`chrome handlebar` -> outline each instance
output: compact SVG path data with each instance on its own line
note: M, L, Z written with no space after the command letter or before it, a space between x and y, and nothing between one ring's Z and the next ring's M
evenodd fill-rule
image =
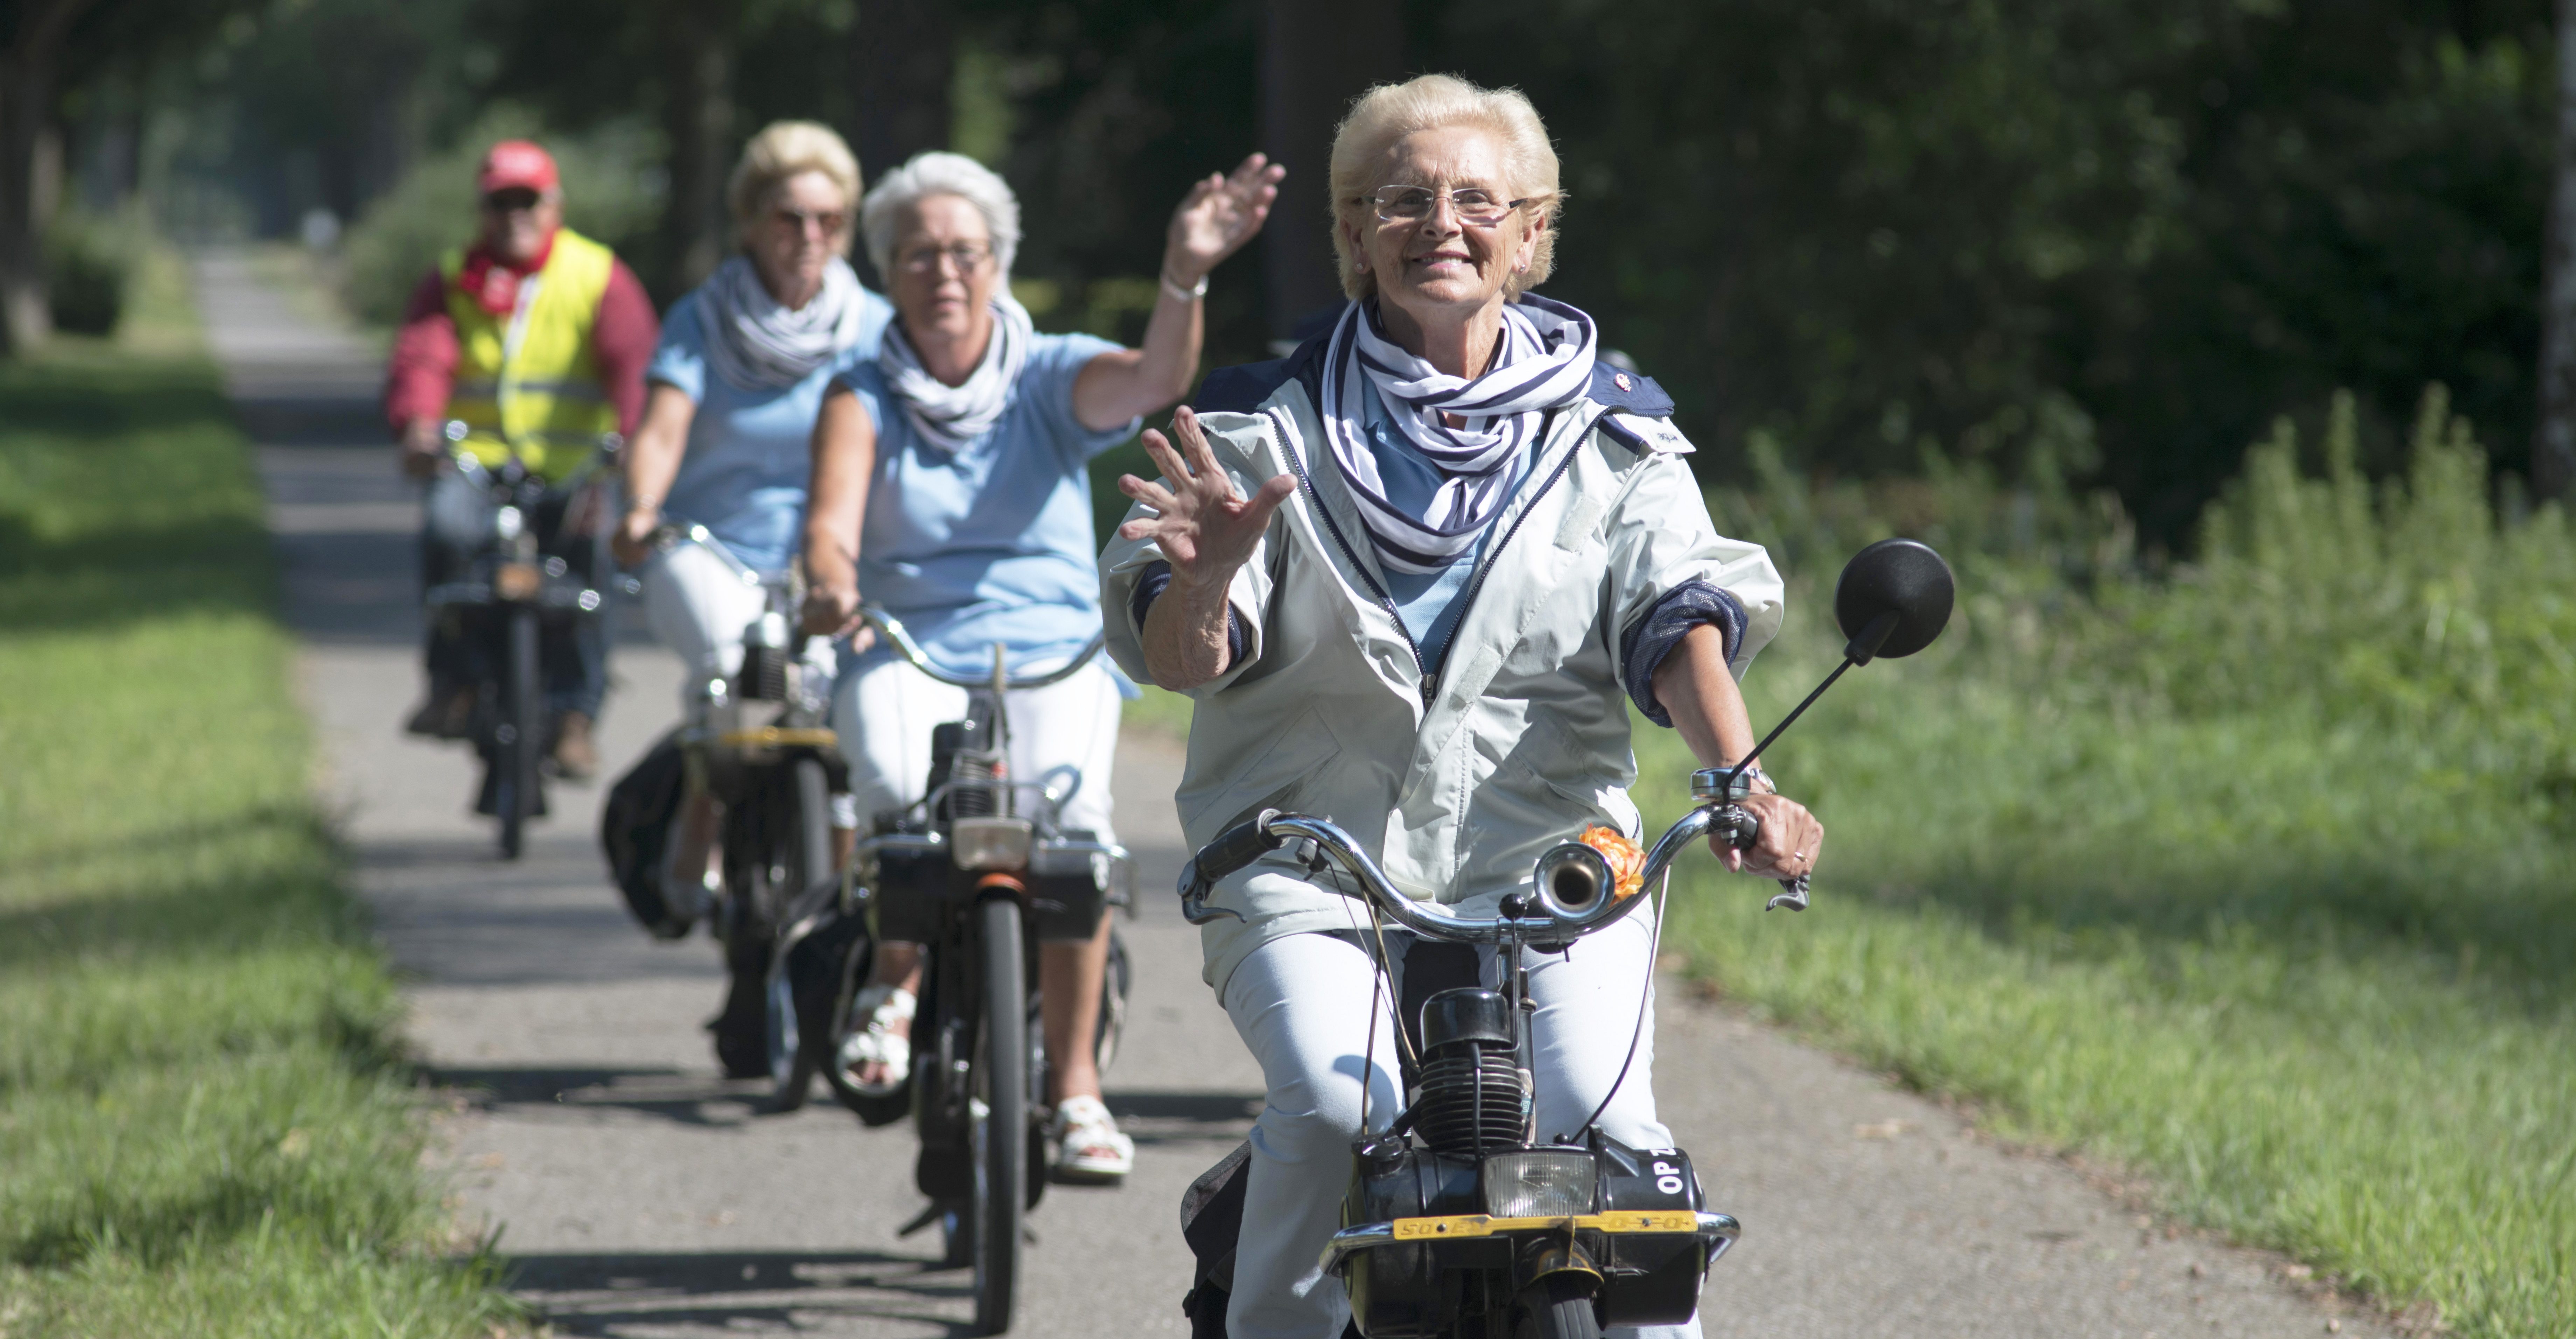
M1067 679L1090 663L1105 647L1105 631L1096 633L1066 665L1042 675L1023 678L1007 676L998 663L1000 648L996 645L997 665L994 673L980 676L963 676L950 673L935 663L906 630L900 620L880 608L863 604L858 613L911 667L940 682L969 690L1023 690L1047 687Z
M1185 865L1178 880L1185 918L1198 925L1241 913L1207 904L1217 881L1253 863L1263 855L1297 843L1295 859L1314 875L1335 864L1360 886L1358 892L1335 887L1342 895L1366 900L1393 921L1425 937L1464 943L1564 944L1609 927L1630 913L1689 845L1714 831L1741 849L1751 846L1761 827L1755 815L1731 802L1710 802L1690 810L1661 836L1644 860L1638 894L1620 897L1609 861L1591 847L1575 842L1560 843L1539 855L1528 890L1504 895L1498 916L1467 916L1401 893L1349 833L1328 819L1268 810L1218 836ZM1767 906L1805 909L1807 879L1782 880L1784 891Z

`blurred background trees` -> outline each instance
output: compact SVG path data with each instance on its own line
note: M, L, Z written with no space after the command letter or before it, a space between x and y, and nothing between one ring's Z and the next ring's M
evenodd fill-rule
M1254 358L1335 294L1323 263L1322 151L1334 111L1368 81L1433 68L1527 89L1558 135L1570 198L1556 294L1596 312L1610 340L1675 391L1711 478L1741 475L1757 439L1808 472L1861 478L1958 465L2118 490L2150 544L2175 541L2275 412L2352 388L2363 465L2388 470L2424 385L2439 381L2511 472L2526 469L2537 408L2544 220L2555 153L2556 59L2546 0L1727 0L1405 0L1401 5L1175 0L749 0L255 0L184 7L188 22L100 24L176 0L10 0L0 87L63 147L51 211L94 223L142 192L158 225L186 236L336 234L354 307L380 320L413 274L469 227L463 167L497 133L542 133L563 152L575 222L619 246L666 302L723 254L722 181L741 139L776 116L812 116L845 129L871 175L924 147L957 147L1005 170L1028 206L1022 292L1044 325L1134 335L1149 305L1164 216L1188 179L1265 147L1291 167L1291 188L1261 259L1231 265L1210 294L1216 362ZM77 10L50 86L28 81L18 52L56 9ZM1 163L0 202L33 177Z

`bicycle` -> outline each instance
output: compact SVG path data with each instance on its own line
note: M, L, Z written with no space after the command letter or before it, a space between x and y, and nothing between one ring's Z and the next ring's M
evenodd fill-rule
M485 767L475 811L497 818L499 852L512 861L523 855L526 821L548 813L541 765L551 724L544 693L543 633L600 615L606 600L593 575L610 570L606 526L593 523L587 533L556 534L550 545L540 533L539 509L554 486L528 471L515 445L498 467L487 466L463 447L471 432L462 421L448 421L443 431L454 468L483 489L493 504L491 537L463 576L428 589L423 601L433 617L458 616L474 670L476 702L469 734ZM605 470L622 448L623 438L611 433L600 438L599 448L559 486L568 496L561 516L603 518L610 512L598 496L614 475Z
M768 1078L778 1110L802 1107L825 1063L833 1000L800 991L787 959L819 925L819 914L842 891L831 852L831 795L846 790L846 766L829 719L832 678L804 662L807 635L797 625L804 592L797 569L764 577L701 525L670 524L656 529L649 544L658 554L692 544L720 560L743 585L764 591L764 610L743 630L741 666L731 678L712 677L699 687L698 708L678 735L689 779L687 793L712 795L725 806L719 837L719 892L712 927L724 950L729 982L724 1010L710 1025L719 1062L729 1078ZM842 981L826 995L846 995L850 943L846 935L832 941Z
M946 1235L945 1262L973 1266L976 1331L999 1334L1010 1325L1020 1272L1024 1214L1042 1198L1043 1127L1033 1093L1041 1091L1047 1066L1034 993L1037 941L1091 938L1110 905L1125 904L1132 863L1123 847L1059 825L1060 810L1086 780L1065 767L1028 781L1008 777L1008 692L1058 684L1087 666L1105 644L1098 634L1062 668L1026 678L1013 677L997 644L989 676L949 674L928 657L894 616L863 607L866 623L913 669L970 693L967 718L934 727L932 767L923 799L904 809L874 816L871 833L855 843L852 884L866 886L875 937L924 944L928 971L911 1034L914 1060L908 1093L881 1100L844 1088L842 1098L872 1124L890 1123L908 1107L923 1143L915 1181L932 1204L901 1230L905 1236L937 1223ZM1096 1041L1104 1068L1115 1048L1117 1001L1106 1000ZM1112 969L1103 992L1123 999L1122 953L1113 929Z

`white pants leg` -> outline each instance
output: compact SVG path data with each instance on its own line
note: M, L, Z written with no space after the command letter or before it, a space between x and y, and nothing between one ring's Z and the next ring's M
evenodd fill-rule
M850 784L862 823L881 811L903 808L922 798L931 759L931 731L936 724L964 719L969 701L966 690L940 683L899 661L882 658L842 676L836 688L835 725L850 766ZM1058 790L1075 785L1060 813L1061 827L1096 831L1102 841L1113 841L1111 785L1121 703L1113 677L1096 661L1057 685L1006 694L1011 731L1010 774L1015 781L1039 779L1058 771Z
M1240 964L1226 984L1223 1006L1265 1074L1265 1105L1250 1135L1249 1178L1226 1323L1229 1339L1339 1339L1350 1312L1340 1281L1323 1276L1317 1257L1335 1230L1352 1169L1350 1145L1360 1127L1363 1072L1369 1073L1369 1123L1382 1128L1402 1109L1390 985L1378 985L1372 1018L1374 966L1366 950L1340 936L1296 933L1265 943ZM1373 1069L1363 1066L1375 1031Z
M1363 1056L1372 1024L1377 1032L1370 1123L1382 1127L1397 1111L1391 986L1378 992L1378 1017L1370 1019L1372 965L1366 950L1338 936L1300 933L1266 943L1243 962L1227 983L1223 1005L1265 1074L1265 1106L1251 1137L1249 1181L1227 1322L1230 1339L1335 1339L1348 1317L1348 1301L1337 1281L1323 1277L1316 1258L1335 1229L1351 1172L1349 1145L1358 1132ZM1539 1136L1571 1134L1617 1080L1640 1004L1652 1008L1651 912L1641 909L1613 928L1574 945L1570 954L1528 956ZM1672 1138L1656 1116L1652 1090L1652 1015L1649 1011L1636 1056L1599 1122L1606 1135L1637 1148L1670 1147ZM1614 1328L1620 1339L1699 1339L1696 1318L1679 1326Z
M679 688L684 715L696 711L708 680L731 677L740 671L744 632L766 609L765 588L742 581L734 568L697 544L680 544L649 559L640 572L647 620L657 639L680 656L687 668ZM810 673L833 674L836 657L828 642L818 638L808 644L804 659Z

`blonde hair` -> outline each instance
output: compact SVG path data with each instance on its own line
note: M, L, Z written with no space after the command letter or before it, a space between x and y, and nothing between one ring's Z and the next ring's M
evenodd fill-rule
M1388 148L1410 134L1464 124L1489 130L1501 140L1514 194L1531 199L1550 226L1539 234L1528 271L1507 277L1505 293L1508 300L1545 281L1552 270L1556 218L1562 208L1558 160L1540 116L1527 97L1514 88L1487 89L1450 75L1430 74L1402 83L1375 86L1358 97L1337 129L1330 158L1334 245L1343 289L1352 300L1365 300L1377 290L1373 272L1352 248L1343 225L1355 225L1364 231L1372 218L1370 192L1381 184L1374 177Z
M843 193L845 221L835 240L835 250L848 251L862 185L859 163L843 139L832 129L814 121L773 121L752 137L745 147L728 183L728 203L738 234L747 235L756 224L774 192L787 181L805 172L820 172Z
M1007 281L1020 237L1019 205L1015 194L1001 177L970 157L946 151L925 151L882 177L861 208L861 226L872 263L890 284L898 217L902 210L934 195L955 195L978 210L985 222L1000 276Z

